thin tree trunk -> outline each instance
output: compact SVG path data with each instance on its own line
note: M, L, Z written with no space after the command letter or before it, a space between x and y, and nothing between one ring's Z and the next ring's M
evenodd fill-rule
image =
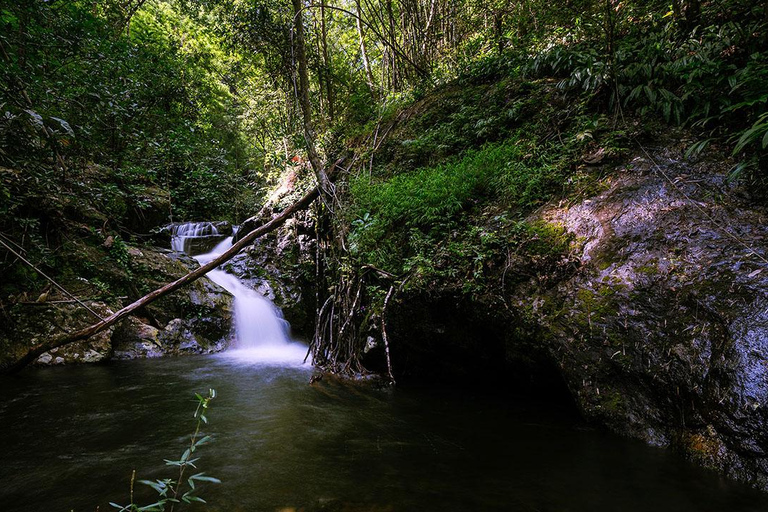
M330 124L332 124L335 116L334 105L334 93L333 89L331 68L328 50L327 41L326 13L324 1L321 4L321 35L322 51L324 66L324 77L328 109L328 119Z
M396 38L396 34L394 14L392 3L392 0L386 0L387 17L389 26L389 34L391 38L391 42L390 45L393 49L398 47L398 43ZM399 91L400 87L399 67L396 52L392 51L391 54L391 89L395 91Z
M325 199L333 196L333 186L328 178L315 146L315 136L312 125L312 113L309 92L309 84L302 11L302 0L292 0L294 15L294 50L298 68L299 79L297 93L303 117L304 133L308 156L316 176L321 196Z
M257 238L276 229L295 213L308 207L318 196L318 188L313 188L305 196L268 222L255 229L241 239L225 252L213 260L178 279L148 294L99 322L77 331L44 342L28 350L26 354L18 360L5 368L0 369L0 373L14 373L25 367L47 351L82 340L105 330L129 314L203 276L211 270L232 258L246 246Z
M361 20L362 13L360 4L360 0L355 0L356 12L356 17L355 19L359 40L361 55L366 76L366 81L372 97L375 98L375 89L373 76L369 62Z

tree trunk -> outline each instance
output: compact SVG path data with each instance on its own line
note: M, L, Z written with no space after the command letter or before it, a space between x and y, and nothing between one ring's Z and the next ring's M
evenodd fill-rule
M687 0L686 11L685 13L686 17L686 24L689 31L694 29L695 27L699 25L701 13L701 5L700 0Z
M309 159L316 176L321 197L325 200L333 195L333 186L328 178L315 146L315 136L312 125L312 113L309 92L309 80L304 35L304 31L302 11L302 0L292 0L294 15L294 51L297 63L299 77L297 94L302 112L304 128L304 135Z
M355 0L356 13L356 24L359 40L361 55L366 76L366 81L371 94L372 98L376 99L374 81L367 53L361 19L362 13L360 5L360 0Z
M498 55L501 56L503 53L505 45L504 33L503 28L503 18L504 14L502 10L497 10L494 14L494 26L496 42L497 50Z
M393 50L391 53L390 74L391 72L391 89L398 92L400 89L399 68L397 55L394 49L398 47L398 43L396 37L396 25L392 3L392 0L386 0L387 17L389 26L390 46Z
M335 116L334 107L334 95L330 62L327 44L327 36L326 15L325 4L321 2L321 35L322 51L324 66L324 77L328 110L328 121L332 124Z

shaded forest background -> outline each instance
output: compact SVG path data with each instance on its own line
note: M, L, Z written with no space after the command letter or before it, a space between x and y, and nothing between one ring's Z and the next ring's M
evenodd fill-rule
M733 156L732 179L764 192L768 130L768 2L675 0L671 2L495 0L357 0L318 4L296 1L202 0L0 1L0 216L2 297L39 290L46 282L11 252L11 247L48 273L86 279L93 292L116 293L97 267L100 260L129 269L128 245L153 243L153 229L173 221L223 219L238 222L258 211L289 168L300 183L285 203L311 187L313 177L306 162L307 125L324 163L352 151L357 156L340 181L332 237L342 241L334 270L372 266L392 275L417 274L424 284L457 273L456 264L438 261L467 259L467 274L499 240L486 239L438 253L434 247L460 224L460 213L492 196L517 212L498 220L525 234L538 228L517 224L523 214L564 189L590 186L590 179L574 161L622 155L635 139L682 126L691 159L714 147ZM311 112L301 112L297 28L301 26ZM465 245L478 238L467 223ZM386 286L376 291L381 304Z

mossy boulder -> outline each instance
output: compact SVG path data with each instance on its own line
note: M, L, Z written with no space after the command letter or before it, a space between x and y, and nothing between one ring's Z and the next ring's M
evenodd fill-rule
M233 298L229 293L206 277L202 277L186 286L149 304L139 315L143 318L143 324L149 324L159 331L152 336L145 327L136 326L136 322L125 323L121 330L121 357L128 357L132 353L138 357L145 353L149 358L156 354L156 349L144 347L147 342L156 345L158 350L164 354L207 353L218 351L226 347L231 339L232 329ZM133 249L130 266L146 291L152 290L181 277L199 266L196 260L186 255L167 250L151 249ZM131 332L136 344L134 352L125 345L131 337Z
M528 222L549 224L565 230L573 242L557 261L541 261L525 247L514 248L495 277L488 276L484 289L469 296L457 294L455 285L402 295L388 313L394 368L399 374L448 376L471 382L485 371L513 380L521 376L533 382L563 384L583 416L620 433L658 445L676 447L698 462L768 490L768 266L766 208L743 200L727 178L728 162L684 163L682 155L669 151L638 157L611 171L594 196L575 198L546 205L530 217Z
M90 363L103 361L114 357L127 358L214 352L226 348L231 338L232 304L233 299L230 294L204 276L176 292L159 299L111 328L86 340L52 350L38 358L36 364ZM0 336L0 363L5 364L16 360L30 348L52 337L88 326L99 320L83 306L51 292L45 292L37 302L26 298L4 311ZM86 304L96 315L103 318L141 296L183 276L199 265L189 257L161 249L126 247L124 260L119 266L109 259L93 262L98 265L103 289L129 290L129 295L124 297L109 296L103 301L86 300ZM73 278L64 282L69 289L77 291L76 284L82 282L83 290L92 293L98 291L88 280ZM101 254L101 249L92 248L91 252L84 252L95 258Z
M51 338L85 327L98 321L97 315L103 319L113 313L109 306L101 302L88 302L91 312L75 302L38 302L40 303L18 304L9 312L14 328L10 336L0 336L0 342L3 347L2 353L8 362L18 359L30 348ZM41 355L34 364L41 365L53 365L69 363L94 363L108 359L112 354L111 339L113 329L107 329L85 340L54 349Z

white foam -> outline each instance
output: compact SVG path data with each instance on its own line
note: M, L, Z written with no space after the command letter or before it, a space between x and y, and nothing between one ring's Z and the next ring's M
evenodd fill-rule
M283 345L267 345L248 348L233 349L220 353L218 357L229 360L238 364L249 365L303 366L311 366L311 358L307 358L306 364L304 360L307 354L307 347L302 344L293 342Z

